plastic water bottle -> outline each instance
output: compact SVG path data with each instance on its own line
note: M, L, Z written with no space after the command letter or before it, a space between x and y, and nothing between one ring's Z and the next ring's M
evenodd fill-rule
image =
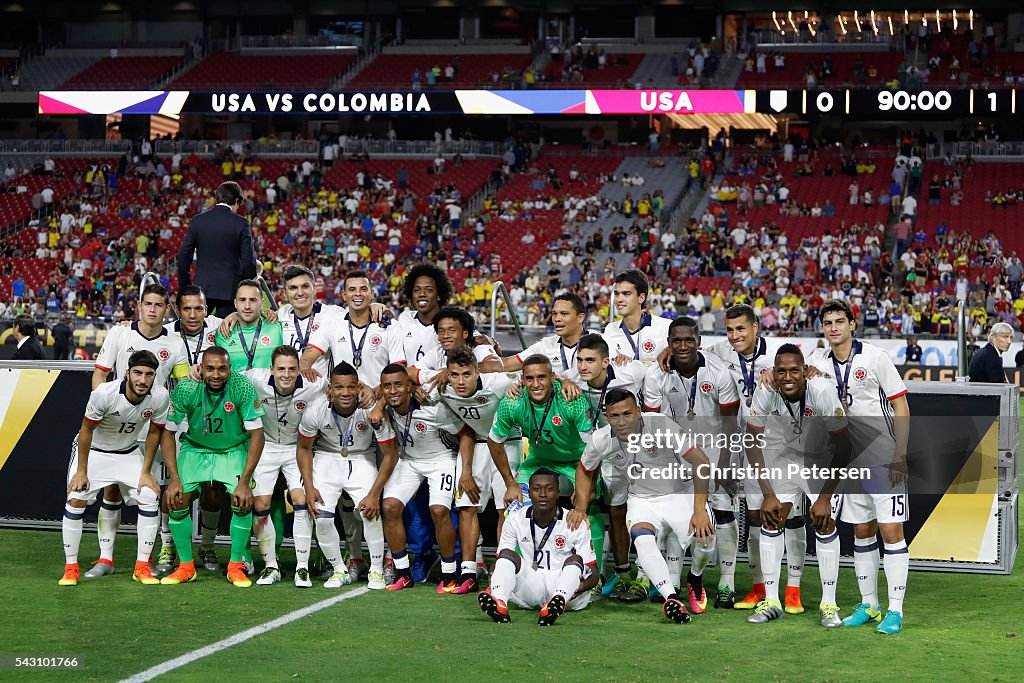
M506 517L517 510L531 506L532 502L529 497L529 484L523 484L520 490L520 495L522 500L515 500L508 506L506 508L504 513Z

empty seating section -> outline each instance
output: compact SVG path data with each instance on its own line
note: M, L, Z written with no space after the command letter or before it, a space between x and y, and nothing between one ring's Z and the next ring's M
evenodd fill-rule
M582 81L572 82L571 76L563 80L563 75L566 70L566 64L562 61L552 61L545 70L546 82L538 83L539 87L565 88L570 87L583 87L593 89L615 89L621 87L630 87L633 75L643 59L643 55L637 54L628 54L616 55L608 53L605 65L602 69L592 64L593 60L583 59ZM580 63L574 59L569 68Z
M397 182L400 170L403 166L408 172L409 186L418 197L425 198L437 185L446 186L451 183L455 185L464 198L468 198L482 189L497 164L494 160L468 160L458 167L448 159L444 173L433 175L426 170L433 167L433 163L430 159L418 158L416 159L375 159L369 163L346 161L336 163L325 175L325 183L331 187L347 188L355 186L355 175L362 170L367 170L373 175L379 172L385 177Z
M1016 251L1019 255L1024 255L1024 231L1020 230L1024 222L1024 200L1018 199L1014 205L995 207L984 199L987 192L998 193L1013 189L1019 194L1024 187L1024 167L1017 164L997 163L978 163L965 174L961 186L963 197L961 206L951 206L949 200L950 190L943 189L940 204L936 206L929 205L927 198L927 183L935 173L941 178L950 170L937 162L931 162L926 165L918 210L917 227L924 229L933 245L937 225L944 224L957 233L969 232L973 237L980 237L989 231L993 232L1002 243L1004 252Z
M436 67L440 70L441 76L433 87L439 89L462 87L486 87L494 84L493 74L499 74L499 80L506 74L518 82L520 73L530 65L531 57L526 53L504 53L496 54L433 55L421 54L380 54L355 76L349 84L351 88L382 86L401 88L411 87L414 81L414 72L419 71L422 86L427 87L428 80L426 72ZM451 82L445 80L444 76L447 65L452 65L456 71Z
M146 89L154 86L158 80L168 75L183 61L181 57L171 56L143 56L139 57L107 57L92 65L63 83L60 89L73 90L104 89Z
M877 72L875 77L865 76L863 83L870 85L877 85L896 77L899 66L903 59L903 54L896 52L876 52L854 53L840 52L826 53L784 52L785 66L783 70L775 70L771 53L766 60L766 73L758 73L744 70L741 74L736 87L741 88L785 87L802 87L806 84L805 77L808 67L813 63L816 67L816 84L820 87L838 86L857 83L861 81L855 74L856 61L860 58L864 71L874 67ZM830 55L833 63L831 77L820 78L822 62L826 55Z
M211 55L173 81L170 85L171 89L202 90L261 88L290 89L314 89L327 87L336 77L349 68L356 58L351 55L326 55L318 54L311 56L264 55L242 55L234 53L218 52Z
M86 69L98 61L98 57L44 55L27 61L20 70L20 89L25 90L51 90L56 89L75 75Z
M500 201L506 199L517 201L541 196L558 198L571 195L584 197L596 195L604 185L598 179L599 174L612 174L622 160L617 157L564 157L542 156L529 164L537 172L515 175L509 183L500 189L497 196ZM561 185L560 189L548 180L547 174L549 166L553 167ZM580 172L580 179L575 182L569 181L570 173L574 164ZM584 172L588 181L584 183Z

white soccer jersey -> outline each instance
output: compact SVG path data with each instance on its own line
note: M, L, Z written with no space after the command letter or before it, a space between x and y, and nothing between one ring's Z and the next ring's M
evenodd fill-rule
M404 363L406 359L400 337L395 326L391 325L385 328L376 323L370 323L361 327L352 323L347 314L336 324L323 326L316 330L308 345L326 355L330 354L332 362L336 365L343 361L349 362L356 368L360 381L372 388L380 384L381 371L390 363Z
M626 472L629 496L648 498L681 493L693 494L694 490L691 469L682 457L692 449L688 446L680 449L663 437L662 448L655 445L648 450L643 445L643 435L682 434L686 431L668 417L659 413L643 413L641 433L637 438L635 447L625 444L616 437L608 425L597 430L581 457L581 465L589 472L595 472L602 462L610 462L613 466ZM666 468L673 468L672 476L650 476L650 470L660 470L659 474L670 471Z
M138 322L133 322L130 327L115 326L109 330L95 362L95 367L108 372L112 370L117 379L123 378L131 355L138 350L149 350L155 355L159 363L156 375L156 385L165 386L175 369L179 367L181 375L187 373L188 361L182 340L178 337L168 333L167 328L162 328L159 334L153 338L146 337L138 330Z
M274 379L270 369L258 368L241 373L250 379L264 407L263 428L267 444L294 446L302 416L310 404L320 397L325 396L327 381L322 378L310 383L301 376L297 378L294 391L289 395L285 396L278 393L275 388Z
M755 391L747 422L748 427L764 432L764 451L767 465L772 460L782 459L803 465L805 459L812 458L820 465L830 451L831 436L849 428L845 412L839 401L834 387L828 380L818 377L807 381L803 399L790 403L777 391L760 385Z
M347 311L339 306L315 302L311 314L302 319L297 317L291 304L284 304L277 311L278 320L282 323L282 337L285 344L291 346L301 353L312 339L316 332L322 328L328 328L327 332L328 338L338 333L338 324L344 317ZM313 368L325 377L329 376L331 368L331 361L326 353L313 364Z
M169 394L165 387L154 384L149 394L137 405L128 400L126 381L104 383L91 392L84 415L85 420L95 425L91 448L102 452L125 453L131 452L138 448L137 439L144 438L147 420L160 427L166 423L169 404Z
M840 381L848 388L850 402L843 408L850 419L850 434L855 457L868 457L873 461L888 463L895 451L894 413L890 401L906 394L908 390L889 355L879 347L854 339L850 358L847 363L838 363L839 379L831 350L817 349L808 357L807 363L819 368L831 385L838 398Z
M462 423L444 403L438 400L422 405L412 397L408 414L402 414L388 406L387 411L392 421L394 431L397 436L401 451L401 458L409 460L421 460L456 459L457 440L454 444L448 435L457 434L462 428Z
M533 355L543 355L550 360L554 373L559 376L563 376L568 372L573 371L576 366L576 355L579 343L572 345L565 345L560 337L556 335L550 335L543 338L515 356L521 362Z
M642 314L639 329L632 333L626 330L621 319L607 325L605 329L604 336L609 345L612 357L621 354L629 356L636 360L649 362L656 360L659 353L667 347L670 320L659 316L653 316L646 312Z
M504 373L484 373L479 375L477 390L473 395L467 398L458 396L450 385L441 396L441 400L455 415L459 420L475 432L478 442L486 442L486 437L493 425L498 406L510 385L517 380Z
M204 319L203 327L195 335L188 335L182 332L180 320L164 325L165 330L172 336L177 336L181 339L185 349L187 358L190 365L197 365L204 350L215 345L216 332L223 319L210 315Z
M447 353L440 345L427 352L424 357L412 364L418 370L420 385L428 382L436 376L440 370L447 367ZM491 344L477 344L472 347L477 362L481 363L487 360L500 360Z
M505 520L498 548L499 552L506 549L515 552L517 548L520 555L538 571L561 571L564 563L572 555L579 555L583 561L585 566L591 569L596 566L596 558L591 541L590 528L583 523L574 531L569 529L565 520L566 511L559 507L555 518L549 527L534 525L532 516L534 508L529 506L512 512Z
M637 398L638 402L642 401L642 392L647 366L639 361L633 361L622 366L617 366L613 363L608 366L604 386L594 387L581 379L576 368L566 374L565 378L580 386L584 394L589 400L592 413L595 417L593 428L601 427L607 424L604 414L604 405L607 392L613 389L620 388L632 392Z
M779 344L758 336L755 353L751 356L741 359L740 355L727 340L723 340L705 350L724 361L729 373L733 379L736 390L741 399L740 412L741 424L745 424L745 419L749 412L748 400L752 401L753 393L762 374L773 367L776 351Z
M698 351L698 368L693 378L686 378L676 371L665 372L656 364L648 366L644 381L644 409L657 412L664 408L666 413L682 425L688 420L691 404L694 415L702 418L702 425L709 426L709 419L720 428L720 408L733 406L740 402L736 387L724 361L714 354L707 354Z
M341 457L343 447L348 449L347 457L358 457L371 461L375 461L375 444L388 442L395 439L395 434L387 420L383 421L380 429L375 429L369 418L370 410L357 407L351 415L345 416L335 412L332 403L323 395L313 400L304 410L297 430L304 438L315 439L313 449L316 454L325 453Z
M432 322L426 323L421 322L416 311L410 309L401 313L394 325L396 329L400 331L399 335L404 351L403 357L409 364L413 364L424 357L434 349L439 347L436 337L436 332Z

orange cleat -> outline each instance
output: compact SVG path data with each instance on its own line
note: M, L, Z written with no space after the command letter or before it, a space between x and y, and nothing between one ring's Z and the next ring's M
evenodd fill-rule
M228 562L227 578L235 587L246 588L251 586L252 582L247 575L245 562Z
M152 569L148 562L137 561L135 567L132 580L140 583L144 585L156 585L160 584L160 580L153 575Z
M80 575L80 571L79 566L76 562L72 564L66 564L65 567L63 577L59 581L59 586L77 586Z
M760 602L766 599L764 583L759 583L754 585L751 591L743 599L736 602L734 606L735 609L754 609Z
M784 609L787 614L802 614L805 610L801 601L801 591L800 587L787 586L785 593L785 605Z
M163 585L175 585L183 583L195 581L197 575L195 567L193 562L181 562L177 568L172 573L164 577L159 581Z

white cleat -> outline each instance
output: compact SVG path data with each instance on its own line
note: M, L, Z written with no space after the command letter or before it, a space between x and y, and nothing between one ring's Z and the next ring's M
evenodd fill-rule
M844 625L838 614L839 610L837 605L832 603L824 603L820 605L819 613L821 626L827 628L838 628Z
M307 568L300 568L295 570L294 581L296 587L305 588L313 587L309 577L309 572Z
M91 568L83 574L83 579L91 579L103 577L115 573L115 569L113 565L104 560L99 560L94 562Z
M272 585L280 582L282 578L279 568L267 566L256 581L256 585Z
M386 588L385 578L383 572L377 571L370 571L368 575L368 589L373 590L382 590Z
M339 588L346 585L350 585L352 582L351 576L346 568L343 566L337 571L324 583L324 587L330 589Z

